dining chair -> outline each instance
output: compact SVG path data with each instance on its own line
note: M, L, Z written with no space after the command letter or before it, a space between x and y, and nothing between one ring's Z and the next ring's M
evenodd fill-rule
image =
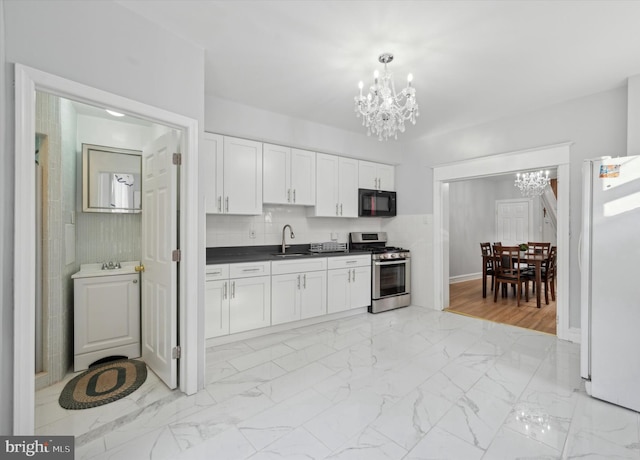
M494 271L493 252L490 243L486 242L487 243L480 243L481 249L481 253L483 257L483 262L485 266L483 270L485 274L483 280L484 286L486 286L486 280L487 276L491 276L491 290L495 289L494 288L495 270ZM483 293L486 292L486 288L487 287L483 287Z
M501 285L505 286L510 283L516 289L516 305L519 307L520 300L522 296L523 287L526 287L527 278L521 277L521 270L519 261L520 253L518 246L495 246L496 253L494 261L495 277L494 302L497 302L497 294ZM526 299L528 302L528 290L524 290Z
M529 242L527 243L529 250L529 252L536 254L542 254L546 256L548 256L550 249L551 243L549 242Z
M545 300L548 305L548 290L552 291L551 292L551 296L552 300L556 301L555 288L556 265L557 257L557 246L552 246L549 252L549 256L546 263L546 267L543 263L542 272L542 281L545 285Z

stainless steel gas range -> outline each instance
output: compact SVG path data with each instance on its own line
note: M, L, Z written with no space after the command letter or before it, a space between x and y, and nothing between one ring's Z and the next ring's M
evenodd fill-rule
M350 249L368 251L372 253L372 303L369 309L369 313L377 313L410 305L411 299L410 291L411 265L411 256L409 250L386 246L387 238L386 232L351 232L350 237Z

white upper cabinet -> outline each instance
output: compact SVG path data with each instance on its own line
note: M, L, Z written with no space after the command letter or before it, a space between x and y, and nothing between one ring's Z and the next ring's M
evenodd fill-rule
M394 171L394 167L395 166L365 161L359 161L359 188L390 191L395 191Z
M203 139L203 162L208 174L206 197L206 212L212 214L240 214L257 215L262 213L262 168L263 164L262 143L249 140L222 136L205 132Z
M223 205L224 192L223 187L223 136L217 134L205 133L203 137L202 150L203 154L201 156L202 167L206 172L206 185L205 192L206 214L212 214L223 213L224 210Z
M315 205L316 197L316 173L315 168L316 160L316 156L315 152L292 148L291 151L291 174L292 204L312 206Z
M315 204L315 152L268 144L264 144L263 185L263 203L302 205L311 206Z
M317 216L342 217L358 217L358 161L353 159L318 153L316 153L316 205L310 215Z

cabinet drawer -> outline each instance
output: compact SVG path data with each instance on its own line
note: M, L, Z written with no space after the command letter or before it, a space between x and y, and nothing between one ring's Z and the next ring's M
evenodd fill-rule
M359 256L339 257L332 257L328 258L328 269L351 268L359 266L369 266L371 263L371 255L357 255Z
M218 265L207 265L205 272L205 280L210 281L216 280L225 279L229 278L229 264L220 264Z
M229 277L232 278L240 278L270 275L271 271L271 261L261 261L259 262L251 262L234 264L230 264Z
M285 261L278 261L272 262L272 274L274 275L296 273L316 271L327 270L327 257L316 257L314 258L306 258L297 260Z

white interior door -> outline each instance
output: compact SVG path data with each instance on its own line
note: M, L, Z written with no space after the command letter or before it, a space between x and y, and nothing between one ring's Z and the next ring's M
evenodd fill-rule
M172 262L172 251L177 249L177 186L178 172L172 161L173 154L180 151L180 143L178 133L173 131L162 136L143 149L142 188L144 198L142 213L142 262L144 269L142 276L141 306L142 310L142 357L151 370L172 389L177 387L177 359L173 359L172 352L177 345L177 262Z
M499 241L506 246L510 246L529 241L529 217L530 204L529 200L498 200L496 203L496 236L495 241Z

